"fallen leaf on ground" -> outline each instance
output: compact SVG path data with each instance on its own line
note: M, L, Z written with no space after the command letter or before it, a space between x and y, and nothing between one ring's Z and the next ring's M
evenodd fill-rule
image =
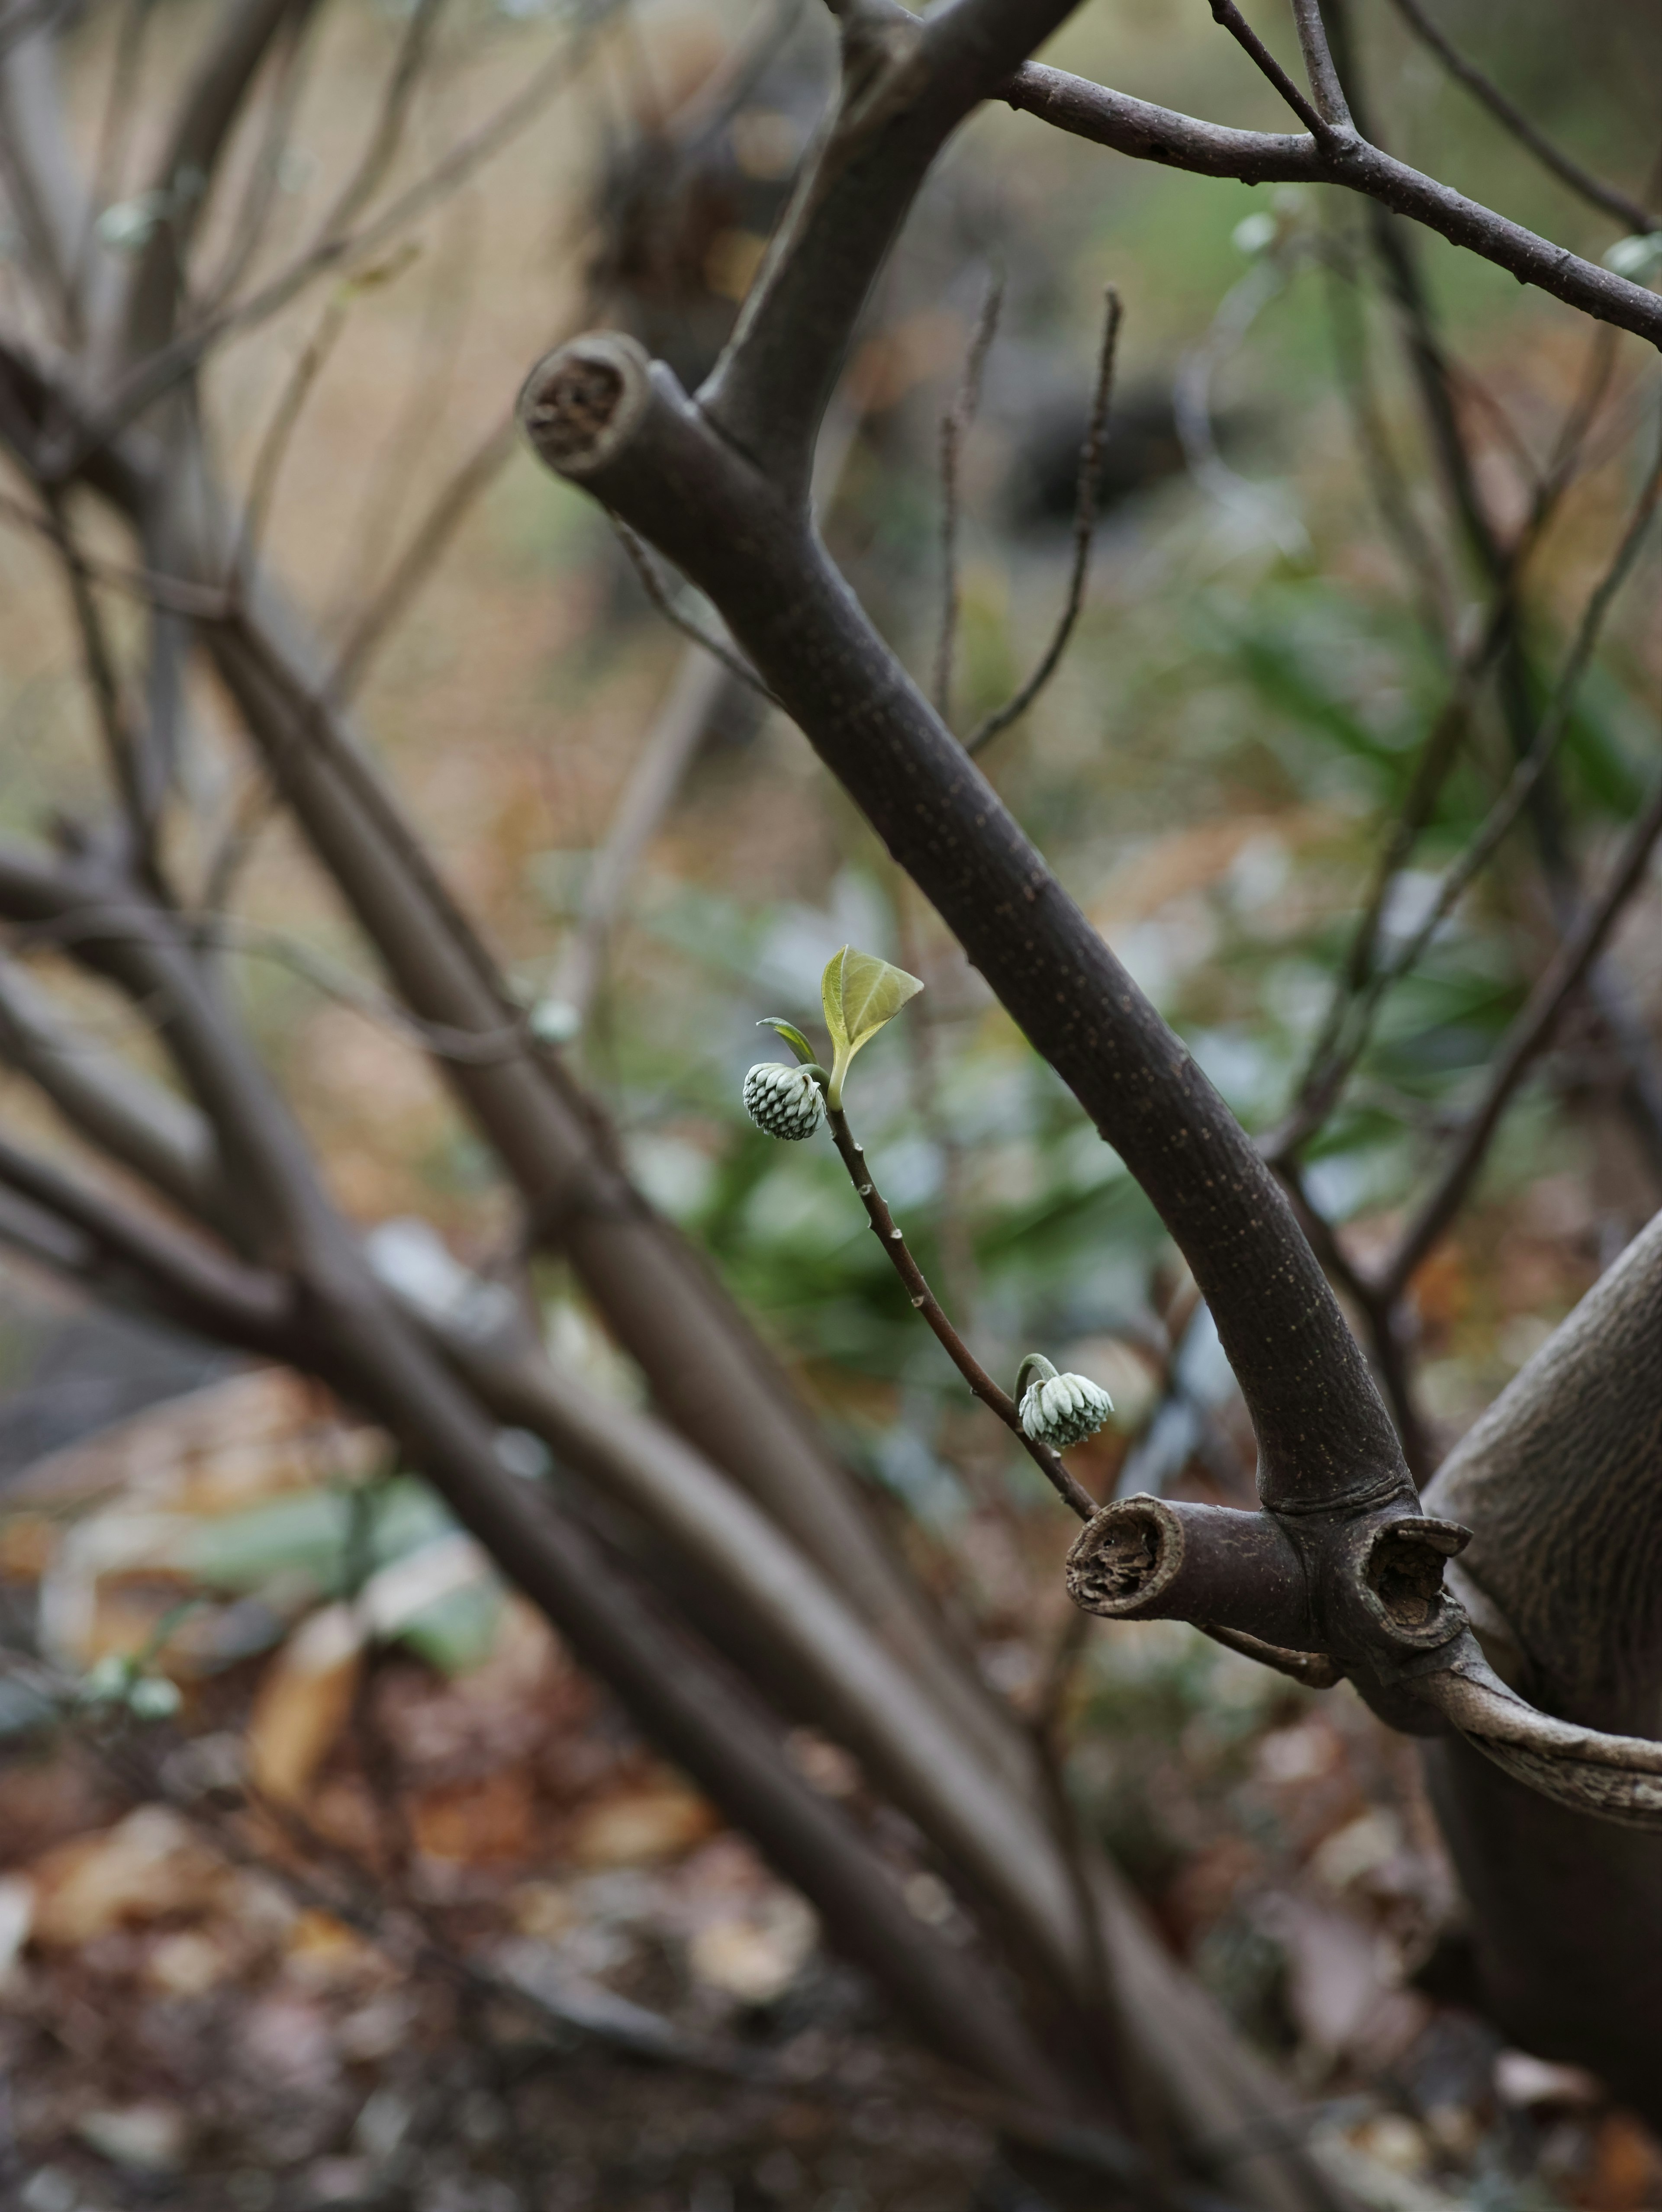
M362 1662L364 1630L357 1609L341 1602L313 1613L292 1635L265 1668L249 1722L247 1740L247 1770L252 1782L262 1794L280 1805L303 1802L313 1779L349 1721Z
M578 1865L593 1869L642 1864L680 1855L714 1832L720 1826L719 1817L707 1801L684 1785L669 1782L624 1790L584 1806L574 1820L567 1839L570 1855Z
M212 1909L224 1879L224 1868L180 1816L164 1806L143 1806L111 1829L58 1845L34 1863L32 1872L37 1892L33 1937L47 1948L81 1945L125 1923L150 1921L173 1913L198 1913Z

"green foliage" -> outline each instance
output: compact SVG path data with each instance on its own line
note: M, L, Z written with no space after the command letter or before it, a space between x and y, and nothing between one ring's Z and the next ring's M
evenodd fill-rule
M840 1106L848 1070L855 1054L924 988L919 979L878 957L845 945L831 957L824 972L821 986L823 1013L835 1052L827 1099L833 1109Z

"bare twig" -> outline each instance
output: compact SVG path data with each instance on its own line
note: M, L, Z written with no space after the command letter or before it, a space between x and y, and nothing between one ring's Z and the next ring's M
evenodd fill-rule
M320 245L339 234L375 194L396 157L406 126L411 106L429 55L434 36L447 0L417 0L406 20L371 134L355 171L332 204L316 235Z
M315 6L302 17L289 17L280 33L275 77L266 104L259 147L250 165L247 182L220 265L200 280L198 295L198 313L211 313L224 304L240 282L262 243L281 187L283 170L295 117L306 88L307 68L314 49L314 32L326 10Z
M912 1308L921 1315L976 1396L1011 1431L1065 1504L1082 1520L1088 1520L1096 1510L1095 1501L1065 1467L1056 1451L1026 1434L1015 1401L993 1379L974 1357L940 1305L874 1183L861 1146L853 1139L844 1112L827 1106L826 1117L837 1151L865 1208L871 1226L883 1250L908 1292Z
M99 216L113 198L124 168L133 126L138 118L137 81L146 35L155 13L155 0L125 0L110 69L83 222L70 275L70 289L77 295L83 292Z
M585 879L575 927L561 954L546 995L568 1010L574 1033L582 1030L600 979L606 941L618 920L627 887L725 699L734 698L735 677L700 647L681 655L668 693L633 763L603 843L596 852Z
M223 912L183 909L174 917L195 943L271 961L301 976L326 995L412 1041L439 1060L483 1067L524 1058L535 1048L523 1022L506 1024L495 1031L481 1033L423 1021L343 965L288 933ZM168 941L171 928L151 906L112 902L82 904L73 912L20 927L14 939L19 946L49 944L65 948L90 945L158 945Z
M1330 52L1322 17L1320 0L1291 0L1311 91L1320 115L1330 131L1342 131L1354 128L1348 104Z
M46 494L48 532L58 544L81 640L82 660L113 781L119 799L134 851L152 880L158 880L155 841L156 792L146 766L143 737L130 713L90 574L70 526L61 495Z
M1485 636L1462 667L1456 689L1428 739L1410 801L1399 821L1352 946L1347 975L1311 1059L1289 1120L1269 1142L1269 1155L1280 1164L1308 1139L1336 1098L1365 1049L1385 994L1415 967L1433 938L1516 822L1548 769L1568 726L1575 697L1609 612L1643 547L1662 492L1662 452L1645 480L1614 555L1588 599L1552 695L1527 751L1458 860L1451 865L1418 927L1387 963L1373 969L1373 954L1388 888L1428 811L1429 793L1461 730L1476 681L1500 648L1510 599L1498 602ZM1361 993L1347 1006L1347 993Z
M331 300L315 330L295 360L283 386L257 453L236 543L228 571L228 588L234 589L251 572L284 461L305 404L344 326L349 307L344 297Z
M1662 344L1662 297L1566 250L1417 171L1363 139L1273 135L1234 130L1192 118L1031 61L1014 75L997 96L1056 127L1135 157L1202 174L1237 177L1246 182L1329 183L1343 186L1421 224L1595 318Z
M1097 376L1086 435L1081 447L1076 488L1073 554L1067 595L1056 629L1036 669L1014 696L1002 707L988 715L965 742L965 750L972 755L1027 713L1060 664L1084 604L1096 519L1098 486L1112 390L1122 307L1119 292L1111 285L1105 289L1106 312L1099 356Z
M569 46L563 46L495 114L451 148L429 171L357 230L320 240L247 297L206 313L194 326L138 361L97 412L40 457L42 471L58 480L70 475L174 385L190 375L216 343L274 315L318 276L366 258L385 246L529 125L569 78L576 64Z
M147 605L209 623L223 617L228 608L222 590L110 561L78 549L76 558L87 577L111 585ZM60 544L59 529L50 513L43 513L3 493L0 493L0 520Z
M210 190L242 107L267 53L286 23L308 12L314 0L232 0L215 15L213 33L193 67L166 130L160 157L151 173L150 187L157 213L126 280L119 318L122 356L137 362L173 337L186 297L189 253L207 206Z
M620 543L652 605L671 626L718 661L729 674L773 705L779 702L744 659L727 642L683 613L675 605L657 570L649 551L637 535L614 514L610 518Z
M1481 1165L1488 1145L1511 1098L1535 1057L1548 1042L1567 1000L1583 979L1642 878L1662 828L1662 782L1629 830L1604 890L1585 908L1540 978L1492 1065L1482 1099L1463 1127L1432 1191L1424 1200L1379 1275L1380 1286L1394 1295L1403 1288L1446 1230Z
M1318 142L1332 135L1327 121L1295 84L1232 0L1209 0L1214 20L1229 33Z
M958 551L960 530L959 465L962 447L978 412L983 371L1001 313L1004 285L1001 271L990 276L972 335L957 396L941 420L939 440L941 494L941 611L935 651L931 696L941 718L949 721L959 605Z
M1342 268L1336 250L1322 256L1339 380L1352 417L1355 435L1381 519L1397 544L1400 563L1418 601L1427 632L1446 647L1454 625L1450 583L1442 557L1416 513L1388 432L1380 401L1366 321L1366 309L1348 255Z
M1555 146L1492 81L1455 46L1416 0L1393 0L1393 3L1419 38L1437 55L1446 67L1534 157L1570 189L1622 224L1629 233L1647 233L1656 228L1656 218L1636 201L1592 175Z
M411 537L377 591L361 608L338 649L323 690L332 699L343 703L355 694L374 655L435 568L473 504L500 472L514 449L518 428L511 416L494 428L443 483Z

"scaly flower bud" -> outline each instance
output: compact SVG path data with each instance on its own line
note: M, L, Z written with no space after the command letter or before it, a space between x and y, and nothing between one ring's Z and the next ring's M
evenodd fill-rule
M819 1125L825 1106L819 1085L806 1068L764 1062L751 1067L744 1080L742 1096L746 1110L757 1127L776 1139L794 1141L808 1138Z
M1023 1431L1028 1437L1060 1450L1085 1439L1100 1428L1113 1408L1110 1395L1087 1378L1076 1373L1057 1374L1049 1361L1032 1354L1023 1364L1023 1376L1032 1371L1036 1377L1020 1395L1019 1417Z

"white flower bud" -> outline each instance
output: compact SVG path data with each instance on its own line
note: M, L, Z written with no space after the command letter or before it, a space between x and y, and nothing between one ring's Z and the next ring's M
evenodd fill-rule
M1063 1373L1035 1380L1022 1395L1018 1413L1024 1434L1060 1450L1085 1439L1100 1428L1113 1408L1110 1395L1095 1383L1077 1373Z
M823 1096L816 1080L805 1068L777 1063L764 1063L752 1066L745 1078L742 1096L746 1110L757 1127L776 1139L794 1141L808 1138L819 1125L824 1109Z

